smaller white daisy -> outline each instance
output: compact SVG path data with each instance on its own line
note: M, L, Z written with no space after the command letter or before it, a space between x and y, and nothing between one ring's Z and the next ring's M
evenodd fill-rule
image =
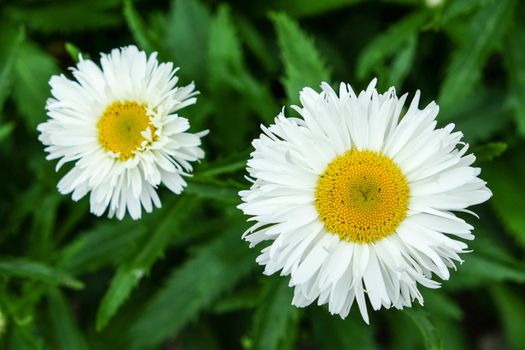
M142 211L151 212L153 208L162 206L156 190L161 183L176 194L180 194L187 183L182 179L192 171L191 162L204 158L204 152L200 147L202 138L207 132L189 133L190 122L177 114L179 110L196 102L194 83L181 87L176 86L178 78L171 62L159 64L156 53L149 55L133 46L112 50L111 54L101 54L100 67L91 60L80 59L76 67L71 68L74 80L68 79L63 75L53 76L50 80L52 98L47 101L46 109L49 119L37 127L40 132L39 140L46 146L47 160L59 159L56 168L57 172L66 162L74 162L74 167L58 182L58 191L63 194L72 193L73 200L77 201L89 193L91 212L99 217L108 209L108 216L122 219L127 211L134 220L140 218Z
M375 80L357 96L349 85L341 84L338 94L325 82L320 93L308 88L303 89L300 95L301 106L292 106L303 118L287 118L282 111L275 120L253 143L255 149L248 161L248 171L252 183L251 189L239 192L243 202L239 207L255 223L243 236L253 246L264 241L270 241L256 261L265 267L264 274L290 275L290 286L294 288L293 304L301 308L317 301L318 305L327 304L330 313L346 317L355 301L364 320L368 323L367 298L373 309L410 307L414 299L423 304L419 286L437 289L440 285L433 277L446 280L450 277L449 268L462 261L459 254L467 252L467 245L460 239L473 239L472 227L453 212L468 212L467 207L484 202L492 195L478 175L481 169L472 167L475 157L471 154L467 155L468 145L461 142L462 133L453 131L454 125L436 129L437 105L433 102L423 109L419 109L419 91L403 114L406 95L398 98L393 87L383 94L377 93Z

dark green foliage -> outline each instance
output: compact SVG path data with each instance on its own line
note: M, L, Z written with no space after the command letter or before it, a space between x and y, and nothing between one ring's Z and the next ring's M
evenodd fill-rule
M35 130L37 124L46 120L46 116L44 110L45 102L49 95L49 88L47 82L50 76L59 72L55 59L43 51L35 44L25 40L20 46L18 54L15 62L12 93L13 95L13 100L29 131L36 133Z
M382 34L374 38L363 50L359 57L357 68L357 75L359 79L369 78L372 72L378 73L382 63L388 58L394 55L397 55L392 66L391 81L395 81L399 79L394 77L406 74L398 71L405 71L410 64L412 54L409 52L414 50L413 46L416 45L418 32L422 26L428 19L428 14L425 12L417 12L399 21Z
M230 290L237 281L256 267L252 264L255 254L245 246L238 244L239 232L235 229L230 228L217 232L218 236L208 243L195 251L194 257L188 259L181 267L177 268L169 275L161 288L147 304L145 309L138 320L130 326L130 348L135 349L157 345L167 338L170 334L175 334L189 321L196 317L201 310L206 307L223 292Z
M168 0L153 2L142 0L4 0L0 6L0 196L0 349L296 349L476 349L492 343L498 348L521 349L524 343L525 313L525 218L523 202L525 195L525 3L515 0L448 0L431 7L432 1L404 0L383 1L331 0L252 1ZM260 247L250 250L240 237L249 225L236 207L240 202L238 192L249 187L244 168L260 125L271 123L283 106L298 103L298 92L306 86L317 89L323 80L337 88L340 81L351 83L357 92L376 76L381 90L395 84L399 95L421 89L423 105L434 99L441 107L438 124L454 123L478 158L476 162L494 195L489 203L473 209L481 218L467 218L475 227L476 239L468 244L472 250L440 290L421 289L426 306L401 311L391 310L371 311L371 326L363 323L355 304L346 321L330 315L326 307L311 306L303 310L290 306L293 293L287 277L263 275L255 260ZM55 186L68 168L55 174L55 162L45 161L43 147L37 140L36 125L46 120L45 103L50 96L49 77L55 74L71 75L69 68L81 57L98 59L100 52L132 43L149 52L157 51L161 60L175 62L183 85L194 81L199 94L198 103L179 112L190 119L192 131L211 130L203 140L207 158L197 165L182 197L159 188L163 207L137 221L97 218L89 213L89 200L74 201L58 193Z
M82 334L78 328L67 301L59 290L55 289L50 289L48 293L48 310L58 349L65 350L73 349L84 350L90 349Z
M466 37L463 41L463 45L456 49L454 53L446 76L441 88L441 91L438 99L446 117L448 112L454 109L456 103L458 102L473 90L481 77L482 69L486 61L489 54L500 45L501 41L506 30L512 21L514 10L515 0L497 0L489 2L471 19L465 32Z
M522 295L518 294L507 287L494 286L491 290L494 300L499 309L500 317L502 321L505 333L512 347L519 350L525 343L525 334L523 331L525 328L525 320L523 316L525 312L525 304Z
M252 345L253 349L262 350L273 350L286 348L286 345L291 348L295 348L293 336L296 332L297 322L299 318L299 311L289 304L294 292L288 286L286 281L276 276L267 282L265 288L266 294L260 301L253 315L250 333L244 341Z
M150 30L146 28L146 25L135 8L131 0L125 0L124 2L123 15L134 38L138 46L142 49L148 52L156 51L157 44L156 39L153 34Z
M13 79L13 73L18 54L19 48L24 39L25 33L23 26L18 28L0 28L4 34L2 41L3 49L0 64L1 69L0 72L0 110L3 109L3 106L9 94Z
M369 327L359 319L358 310L353 310L347 319L342 320L338 317L332 317L326 308L310 310L312 327L314 340L316 347L328 350L347 349L355 348L365 350L378 350L379 346L374 339L374 327Z
M118 10L121 5L121 0L92 0L88 2L80 0L60 0L52 2L43 2L23 5L23 2L20 2L22 6L11 5L6 8L6 16L13 20L25 23L29 29L46 33L83 31L108 27L113 27L121 23L122 19L118 14Z
M297 23L283 13L276 13L271 16L274 24L284 67L285 74L282 82L286 90L287 96L289 101L294 103L298 102L298 93L303 87L308 86L317 88L321 81L329 82L330 78L330 73L315 47L312 39L302 32Z
M157 224L157 228L153 230L152 235L141 245L126 259L119 262L119 266L112 280L109 288L101 302L97 315L96 328L99 330L103 328L140 282L144 275L148 274L151 267L157 258L163 254L173 235L177 233L177 227L187 216L191 217L192 210L196 202L190 200L186 197L182 197L171 210L166 213Z
M220 90L225 89L225 85L230 88L237 94L247 101L252 108L252 113L257 114L261 120L270 121L278 109L267 87L253 78L247 70L244 60L241 44L232 17L231 10L225 5L219 8L215 19L212 21L210 31L210 42L208 55L209 65L209 85L210 90ZM239 120L238 123L242 123L245 121Z
M83 288L83 283L72 277L63 271L38 262L20 258L5 258L5 257L0 260L0 273L7 277L16 277L30 279L45 282L51 284L63 285L72 288L77 288L75 289Z
M171 55L181 67L184 67L184 76L191 80L195 80L198 82L204 82L207 74L206 69L207 65L210 31L211 20L209 10L202 3L197 0L173 0L170 11L165 18L165 31L163 40Z
M414 324L419 330L424 340L425 348L428 350L444 350L443 344L442 335L436 327L429 318L428 313L423 310L419 308L415 307L414 309L409 309L405 311L405 314L412 320Z
M492 162L486 170L486 178L494 192L493 207L510 233L515 236L518 243L525 247L525 216L520 205L518 205L525 194L525 187L523 186L525 174L525 165L523 158L525 151L525 147L520 147L514 149L502 158Z
M484 162L491 161L500 156L505 152L508 146L505 142L492 142L486 144L480 145L474 148L473 152L476 156L477 162Z
M516 21L515 25L512 29L513 35L507 35L504 47L504 51L507 53L504 58L505 59L508 75L510 94L509 99L514 111L514 117L519 131L522 136L525 136L525 71L522 69L515 69L515 67L523 67L525 64L525 50L523 49L525 46L525 26L523 21Z

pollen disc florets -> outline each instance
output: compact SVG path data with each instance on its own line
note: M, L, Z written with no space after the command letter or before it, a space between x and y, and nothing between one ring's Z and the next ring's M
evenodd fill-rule
M394 233L396 228L406 216L409 194L409 188L405 178L398 166L386 156L375 152L352 149L333 160L319 177L315 195L315 205L320 218L328 232L336 234L343 240L360 243L371 243Z
M155 133L155 127L150 123L150 118L147 114L146 106L133 102L128 101L124 103L117 101L107 107L97 124L98 134L98 139L101 145L106 151L118 154L118 160L126 160L132 157L134 153L147 145L153 141L152 137Z

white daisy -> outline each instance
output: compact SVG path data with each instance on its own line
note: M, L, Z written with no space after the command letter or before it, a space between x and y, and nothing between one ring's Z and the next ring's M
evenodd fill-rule
M46 147L47 159L59 159L56 170L66 163L73 161L75 166L58 182L58 189L63 194L71 194L75 202L89 193L91 212L100 217L108 208L108 216L122 219L127 210L133 219L141 218L142 207L148 212L161 205L156 189L162 183L170 190L178 195L187 184L182 177L192 171L191 162L204 157L200 139L206 132L194 134L186 132L190 126L188 120L178 115L178 110L196 102L193 83L183 87L176 87L178 79L172 63L158 63L155 52L148 56L133 45L119 49L115 49L109 54L101 54L100 67L90 60L80 59L76 67L71 68L75 80L71 80L62 75L50 78L52 98L47 101L46 109L50 119L38 126L40 133L39 139Z
M433 280L433 274L444 280L449 278L449 268L462 261L458 254L466 252L467 245L456 238L472 240L472 226L454 215L453 211L469 212L467 206L485 202L492 194L479 177L480 169L471 166L475 159L474 155L465 155L469 146L461 142L462 132L453 132L454 125L436 129L436 117L440 108L433 102L421 111L418 107L420 92L416 93L407 111L401 116L407 95L397 98L394 87L381 95L375 90L375 80L357 96L349 85L341 84L339 95L327 84L323 83L321 94L307 87L299 95L303 107L292 106L303 118L287 118L282 111L269 128L262 127L263 133L253 143L255 150L248 161L248 173L253 184L249 190L239 192L243 202L239 207L255 224L242 236L253 246L263 241L272 241L263 250L257 261L268 275L280 271L281 275L290 275L290 286L294 287L293 305L304 307L317 300L319 305L327 304L330 312L346 318L355 300L365 322L369 323L365 295L374 310L393 306L399 309L410 306L415 299L424 304L417 284L436 289L441 284Z

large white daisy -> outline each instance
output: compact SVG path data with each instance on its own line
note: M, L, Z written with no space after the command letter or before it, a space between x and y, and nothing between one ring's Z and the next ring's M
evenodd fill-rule
M475 159L474 155L466 153L469 146L461 142L462 132L453 132L454 125L436 129L437 105L433 102L421 111L418 107L419 90L404 114L403 108L407 95L397 98L394 87L381 95L375 90L375 80L357 96L349 85L341 84L338 95L328 84L322 84L321 94L307 87L299 94L302 107L292 106L303 118L286 117L282 111L269 128L262 127L263 133L253 143L255 150L248 161L249 176L253 184L249 190L239 192L243 202L239 207L255 224L242 236L253 246L264 241L270 241L256 261L265 267L265 274L291 275L289 286L294 287L293 305L304 307L317 300L319 305L327 304L331 313L346 318L355 300L364 320L369 323L366 298L374 310L393 306L399 309L410 306L416 298L423 305L423 299L418 289L419 284L429 288L438 288L441 284L433 279L433 274L445 281L449 278L449 268L462 261L458 254L466 252L467 245L457 238L472 240L472 227L452 211L469 212L467 206L485 202L492 194L479 177L480 169L471 166Z
M90 192L90 206L93 213L100 216L108 209L108 216L122 219L127 210L133 219L141 218L142 207L148 212L161 205L156 189L162 183L172 192L179 194L187 184L182 177L192 171L191 162L204 157L200 139L206 132L194 134L186 132L190 126L188 120L178 115L180 109L196 102L194 84L176 88L178 77L172 63L158 63L155 52L148 56L133 45L119 49L115 49L109 54L101 54L100 67L92 61L81 59L72 70L74 81L63 76L53 76L50 80L52 97L47 102L46 107L49 119L38 126L40 140L46 147L47 159L58 159L57 170L67 162L74 162L74 167L58 182L58 189L63 194L71 193L75 202Z

